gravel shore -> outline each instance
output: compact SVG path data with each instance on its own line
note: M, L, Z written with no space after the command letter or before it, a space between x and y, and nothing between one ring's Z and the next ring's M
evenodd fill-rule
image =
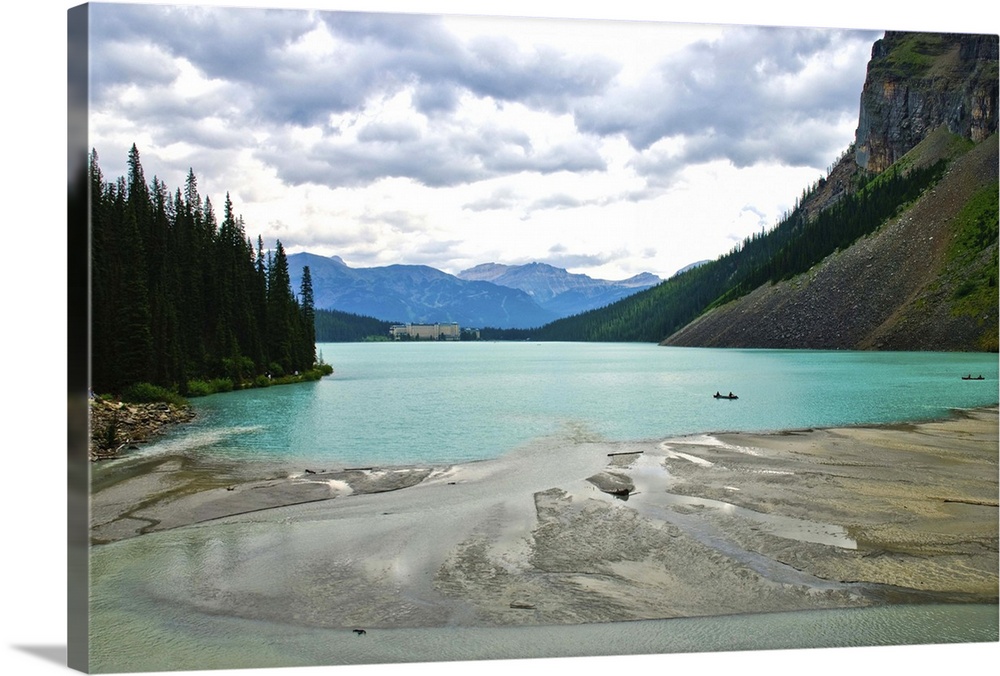
M196 415L190 407L162 402L150 403L126 403L119 401L91 398L88 403L90 412L90 429L89 460L95 461L119 458L126 452L137 450L140 443L147 442L163 433L169 426L189 421Z
M630 443L579 438L556 450L528 445L495 460L439 468L271 469L203 466L183 456L140 456L101 466L94 476L91 539L96 545L116 548L116 556L147 556L141 543L226 541L233 567L205 568L161 591L166 600L209 613L327 628L477 626L570 624L935 601L997 603L998 588L998 412L991 408L959 412L947 420L899 425L792 431L776 434L719 434Z

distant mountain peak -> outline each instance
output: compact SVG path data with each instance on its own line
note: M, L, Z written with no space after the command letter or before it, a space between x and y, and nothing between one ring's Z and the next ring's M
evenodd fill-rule
M708 259L704 259L687 265L677 270L672 276L676 276L684 273L706 264L712 261Z
M571 273L564 269L542 262L534 261L523 265L506 265L494 263L481 264L458 273L459 278L468 280L485 281L523 291L533 298L540 306L561 316L568 316L599 307L658 284L661 280L656 275L646 272L625 280L615 281L595 279L583 274Z
M633 287L638 286L653 286L663 281L657 276L648 272L643 272L621 281L617 283L623 286Z
M506 272L510 266L493 262L479 264L466 270L461 271L457 276L464 279L482 281L487 281Z
M338 255L324 256L308 252L299 252L301 253L291 254L301 260L306 260L315 262L317 264L324 264L328 262L334 263L340 266L347 267L347 264Z
M338 256L326 257L308 253L289 255L289 269L293 288L300 286L303 267L308 265L311 270L315 307L342 311L389 321L456 321L465 326L485 326L527 328L540 326L555 319L600 307L659 283L660 279L648 272L619 282L597 280L540 262L512 266L493 262L477 265L454 276L429 266L397 264L370 268L351 268Z
M337 256L324 257L306 253L288 255L289 273L293 288L299 288L305 265L310 266L315 308L333 310L389 321L422 323L453 322L472 327L525 328L540 326L554 319L556 315L543 309L522 291L486 282L469 282L429 266L397 264L379 267L353 268L347 265Z

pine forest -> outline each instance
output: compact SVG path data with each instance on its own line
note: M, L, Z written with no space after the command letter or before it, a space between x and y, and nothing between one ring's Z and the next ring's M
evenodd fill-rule
M221 389L220 382L236 387L268 384L273 380L316 368L315 315L311 278L306 267L297 297L291 287L286 255L281 242L266 251L260 236L254 242L246 233L242 217L237 215L227 192L220 221L209 198L200 196L194 171L190 169L184 186L173 191L156 177L146 182L135 144L128 155L127 176L105 181L94 150L90 157L91 230L92 388L95 393L119 394L144 383L188 396Z

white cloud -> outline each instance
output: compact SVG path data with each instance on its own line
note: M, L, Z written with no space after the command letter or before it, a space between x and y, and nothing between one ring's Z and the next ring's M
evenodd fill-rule
M137 143L147 173L178 187L191 167L216 204L228 190L252 237L280 238L287 249L341 255L349 264L422 262L453 272L486 259L507 263L559 259L588 274L625 277L647 270L665 277L691 261L718 256L765 221L774 221L850 142L872 32L823 31L621 21L567 21L534 19L217 9L177 12L156 7L104 5L92 24L99 46L94 52L96 98L90 130L107 176L121 175L130 144Z

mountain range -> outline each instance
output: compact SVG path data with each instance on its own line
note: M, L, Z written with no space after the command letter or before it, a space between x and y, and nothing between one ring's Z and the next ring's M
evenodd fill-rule
M534 262L529 264L513 266L494 263L482 264L458 273L459 278L468 281L484 281L526 292L541 307L559 317L565 317L609 304L640 291L654 286L662 281L659 277L647 272L619 281L595 279L583 274L577 274L543 263Z
M298 258L294 271L310 260L318 305L406 321L458 321L464 325L532 329L529 336L538 340L637 341L700 347L997 351L1000 346L998 310L998 212L998 35L888 32L872 46L855 139L822 179L805 189L795 209L770 231L753 235L719 259L697 262L662 282L646 275L620 282L602 282L540 264L521 266L483 264L453 276L429 268L401 266L352 270L336 259ZM316 282L329 268L330 284ZM504 337L524 337L529 332L510 331Z
M659 277L646 272L622 281L600 280L541 263L514 266L487 262L453 275L428 266L410 265L352 268L337 256L326 257L305 252L288 255L289 274L294 288L300 288L303 268L309 266L313 290L314 306L389 321L417 323L456 322L464 327L531 328L609 304L660 283Z

